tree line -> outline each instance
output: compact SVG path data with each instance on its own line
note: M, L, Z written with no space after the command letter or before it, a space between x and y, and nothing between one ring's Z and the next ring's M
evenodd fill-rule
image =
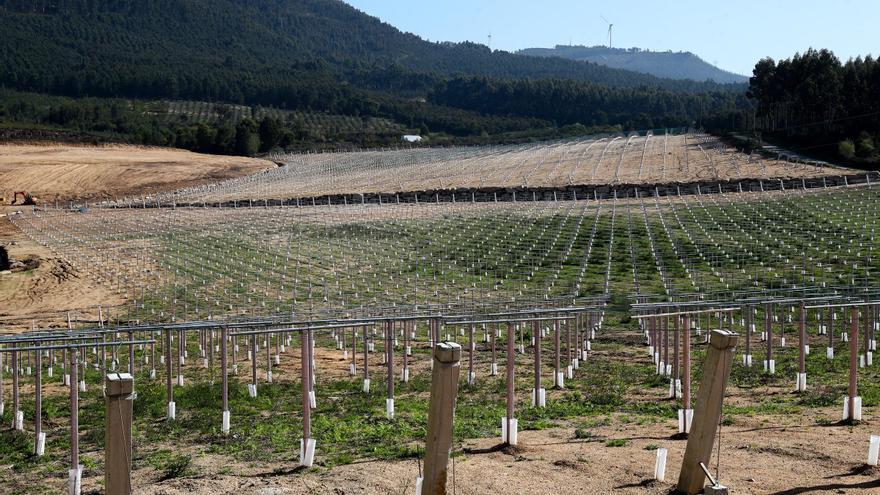
M880 138L880 62L869 56L852 59L844 63L830 51L809 49L803 53L777 62L770 58L763 59L756 64L747 95L756 102L757 128L767 136L785 140L812 152L827 155L837 155L855 162L876 163L879 159L876 144Z
M568 80L499 80L482 77L460 77L439 85L429 96L429 101L442 105L453 106L492 115L528 116L550 121L557 125L580 124L589 127L615 125L625 130L670 127L702 126L706 119L725 122L730 114L744 114L751 110L751 104L742 92L719 91L696 94L670 91L655 87L613 88L592 83Z

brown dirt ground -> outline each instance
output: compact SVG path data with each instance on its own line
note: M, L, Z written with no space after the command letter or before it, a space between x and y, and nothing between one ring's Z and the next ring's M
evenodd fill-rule
M280 198L345 193L387 193L452 188L501 187L560 187L570 184L580 185L682 183L698 181L735 180L762 178L809 178L847 173L846 169L795 164L746 154L720 144L717 139L707 135L669 136L668 143L660 136L583 141L540 148L523 148L517 151L476 156L461 156L398 167L376 168L368 164L379 156L378 152L314 154L280 157L299 169L302 173L273 184L271 188L256 189L252 185L212 192L198 199L211 201L250 198ZM324 166L329 164L337 167L329 179ZM400 152L386 152L380 159L390 160ZM715 147L723 146L723 153Z
M0 327L8 330L21 331L30 328L32 318L38 319L40 325L66 326L66 313L70 311L72 320L83 319L97 320L98 316L97 304L106 308L123 303L120 297L78 270L56 253L28 238L5 218L0 218L0 243L8 252L11 260L28 261L36 265L33 269L0 274Z
M521 432L518 449L506 452L495 449L497 439L484 439L465 442L474 451L455 458L455 494L512 493L533 495L565 493L568 489L575 493L666 494L672 489L678 473L686 442L669 438L677 430L673 422L643 425L626 422L619 416L608 421L608 425L589 428L592 438L575 440L573 428ZM751 417L723 430L722 480L734 493L780 495L838 493L880 494L880 471L864 466L871 424L863 424L854 428L839 426L815 426L812 417ZM374 461L297 473L291 469L295 465L253 465L207 456L196 461L195 465L203 473L200 477L154 482L155 473L144 471L135 473L136 494L156 495L250 493L279 495L332 494L401 494L414 492L414 481L419 471L415 460L391 462ZM666 482L653 481L655 454L650 445L669 449ZM626 439L624 447L607 447L606 442L611 439ZM837 413L830 411L814 411L817 415ZM86 486L94 486L95 480L87 480ZM222 468L235 474L221 474Z
M80 199L97 200L171 190L249 174L275 167L274 163L264 160L240 157L205 155L177 149L116 145L99 147L41 143L37 144L0 144L0 196L12 195L13 191L27 191L45 203Z
M0 196L10 201L14 191L27 190L43 203L72 200L97 200L171 190L254 173L275 167L270 161L249 158L205 155L176 149L113 145L99 147L46 143L17 143L0 145ZM5 216L21 208L0 206L0 245L5 246L12 260L27 261L38 265L35 269L0 275L0 327L22 330L29 326L31 317L38 318L43 325L66 325L66 312L73 311L73 318L96 320L98 316L97 305L108 307L123 303L121 298L71 265L60 256L24 236Z

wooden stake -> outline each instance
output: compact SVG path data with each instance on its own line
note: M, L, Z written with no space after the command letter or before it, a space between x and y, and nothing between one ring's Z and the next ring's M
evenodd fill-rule
M704 373L695 406L694 421L689 436L677 487L679 491L688 494L702 493L705 480L705 474L699 465L702 463L708 465L721 415L723 399L733 360L733 350L738 340L737 334L724 330L716 330L711 332L709 345L704 365Z
M452 444L453 422L460 370L461 346L455 343L443 342L436 345L434 350L431 394L429 405L424 474L421 495L445 495L447 483L447 466Z
M105 495L130 495L131 491L132 428L133 394L133 377L129 374L118 374L114 373L106 376L105 387L106 392L105 441Z

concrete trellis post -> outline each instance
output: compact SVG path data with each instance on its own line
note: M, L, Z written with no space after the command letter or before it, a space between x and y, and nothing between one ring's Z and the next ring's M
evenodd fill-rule
M700 464L708 465L710 459L716 433L721 416L723 399L733 360L733 352L738 340L738 334L723 330L711 331L709 346L705 360L703 377L695 406L694 421L688 440L677 487L679 491L688 494L702 493L706 475L701 468Z
M252 333L250 343L250 351L249 351L251 363L251 383L248 385L249 395L252 399L257 397L257 345L257 335Z
M4 414L5 410L5 405L3 379L3 375L4 365L3 361L4 353L0 351L0 415Z
M135 365L135 349L134 344L129 343L128 349L129 347L128 364L128 371L131 376L135 376L136 372ZM130 330L128 333L128 338L130 342L134 341L133 331Z
M369 339L368 337L367 326L362 327L363 339L364 370L363 391L365 393L369 393L370 389L369 366Z
M107 375L105 388L106 392L105 460L105 495L128 495L132 492L131 481L132 444L133 378L131 374L121 374L116 373Z
M673 336L673 372L673 376L671 380L670 395L671 398L677 398L681 397L681 365L680 354L681 342L680 329L680 315L674 315Z
M651 345L652 361L655 367L655 373L659 374L660 358L660 351L658 334L656 321L656 317L651 317L649 320L651 340Z
M421 495L446 495L448 461L452 444L453 422L460 370L461 348L457 343L442 342L435 346L433 358L435 362L433 367L431 393L428 414L428 421L423 478L417 481L417 492Z
M301 385L302 401L303 423L303 436L300 446L300 466L310 467L313 465L316 446L316 440L311 438L311 350L310 329L306 329L301 331Z
M79 495L81 491L81 487L82 467L79 463L79 418L78 414L79 410L78 367L78 352L76 348L71 348L69 353L70 357L70 407L71 411L70 422L70 439L71 443L70 452L70 466L68 484L68 491L69 495Z
M35 443L34 452L36 456L41 456L44 454L46 434L42 430L42 366L43 354L39 349L36 354L35 397L34 425L35 437Z
M515 333L516 335L514 323L508 323L507 338L506 373L507 383L507 395L506 399L507 415L502 418L502 441L510 445L516 445L518 433L518 420L514 417L515 395Z
M497 376L497 357L496 342L498 334L498 328L496 324L492 324L489 330L490 334L491 359L490 368L490 376Z
M573 356L572 341L571 328L572 324L572 320L565 320L566 326L566 362L567 360L566 375L568 379L573 379L574 369L576 359Z
M745 349L743 357L743 364L748 367L751 367L752 363L751 344L752 335L754 328L754 320L755 310L750 306L746 306L746 328Z
M221 340L220 344L221 360L222 401L222 416L221 431L224 435L229 433L230 429L230 413L228 403L228 351L227 347L228 335L228 330L224 327L221 331Z
M357 356L357 340L356 327L352 325L351 330L351 361L350 368L349 372L352 377L356 375L357 368L356 364Z
M671 365L669 359L669 351L670 343L669 338L668 317L664 317L661 319L663 340L663 358L661 362L661 375L668 376L671 371Z
M682 327L683 346L682 359L683 357L682 408L678 410L679 424L679 433L689 433L691 428L694 410L691 407L691 385L690 334L690 321L689 316L685 315L683 329Z
M799 324L799 356L798 363L799 367L797 376L796 377L796 391L805 391L807 387L806 360L807 345L806 322L806 312L805 305L802 301L800 305Z
M166 383L167 412L166 415L167 419L172 420L176 419L176 405L174 401L172 377L173 373L171 351L172 353L172 333L170 329L165 329L165 349Z
M860 421L862 416L861 405L861 398L858 394L858 308L854 306L851 310L851 323L849 339L849 378L848 395L844 399L844 409L843 420L847 420L851 422Z
M394 358L393 350L394 334L394 324L393 320L389 320L386 324L385 335L385 349L387 372L386 416L389 420L394 418L394 368L393 364Z
M13 402L12 415L12 427L16 430L23 430L23 413L20 409L20 403L19 384L21 372L20 367L20 361L19 352L15 350L16 345L12 344L11 358L12 386L12 398Z
M764 371L769 374L775 374L775 361L773 358L773 345L772 322L772 312L770 304L766 304L764 307L765 335L766 343L766 358L764 362Z
M835 314L833 308L829 308L828 319L828 326L827 330L828 336L828 343L826 351L826 357L829 359L833 359L834 355L834 344L833 340L834 330L834 326Z
M533 407L545 407L545 390L542 386L541 379L541 329L539 321L534 321L533 326L534 356L534 381L535 385L532 391L532 403Z
M273 383L272 367L271 344L271 334L267 335L265 348L266 354L267 376L267 383Z
M468 326L468 374L467 381L468 385L472 387L475 381L475 372L474 368L475 358L475 343L474 339L475 327L473 323Z
M560 325L560 321L556 320L554 323L554 387L558 389L564 388L564 375L561 370L561 344Z
M403 321L404 347L404 351L402 354L402 360L401 381L406 384L409 380L409 357L411 354L411 338L412 336L411 331L415 326L415 322Z

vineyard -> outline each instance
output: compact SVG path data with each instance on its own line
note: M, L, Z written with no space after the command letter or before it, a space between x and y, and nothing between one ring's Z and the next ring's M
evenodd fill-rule
M613 196L613 190L635 185L651 190L656 186L669 187L680 185L736 188L741 181L749 190L762 188L758 181L767 180L766 188L777 189L779 179L818 179L846 174L841 169L761 155L743 153L706 134L690 133L656 135L649 131L644 133L523 145L489 147L427 148L349 153L280 154L271 156L274 161L288 165L266 174L250 176L146 199L150 201L197 204L248 200L261 201L334 196L338 202L343 195L369 195L372 202L378 202L381 194L391 195L422 191L421 201L431 201L430 193L443 194L445 200L451 200L450 192L459 192L459 198L470 199L470 194L492 192L490 199L530 200L534 191L558 191L569 199L581 199ZM408 193L406 201L416 201L415 196ZM386 201L398 201L395 196Z
M711 356L710 331L722 329L739 334L721 428L739 447L717 446L711 468L740 488L759 478L755 493L778 493L860 464L864 422L880 401L873 358L880 321L880 287L876 282L879 175L741 152L705 133L645 133L513 146L277 155L284 167L201 186L73 208L27 208L9 216L18 229L121 298L123 304L3 320L9 332L0 336L2 420L13 427L0 432L1 484L22 492L56 491L66 481L97 491L103 481L104 374L114 370L134 375L134 483L184 489L174 482L191 478L193 491L247 489L229 472L193 462L202 455L245 472L255 464L278 471L275 487L330 477L320 494L342 485L354 493L413 492L416 478L428 476L427 418L437 351L449 341L461 345L461 383L455 408L452 457L462 464L458 490L480 494L509 484L479 472L530 457L530 449L550 449L540 431L560 431L581 450L565 458L594 492L667 493L672 483L650 473L658 447L676 469L694 417L696 390L710 372L702 363ZM857 434L829 441L825 457L798 439L809 455L790 465L748 445L763 440L751 428L783 421L775 415L798 414ZM210 120L214 110L182 103L174 111ZM748 468L757 460L763 466L788 466L790 477ZM225 486L198 480L200 472L224 479ZM603 444L628 458L620 462L601 452ZM366 462L385 463L358 473L345 470Z

